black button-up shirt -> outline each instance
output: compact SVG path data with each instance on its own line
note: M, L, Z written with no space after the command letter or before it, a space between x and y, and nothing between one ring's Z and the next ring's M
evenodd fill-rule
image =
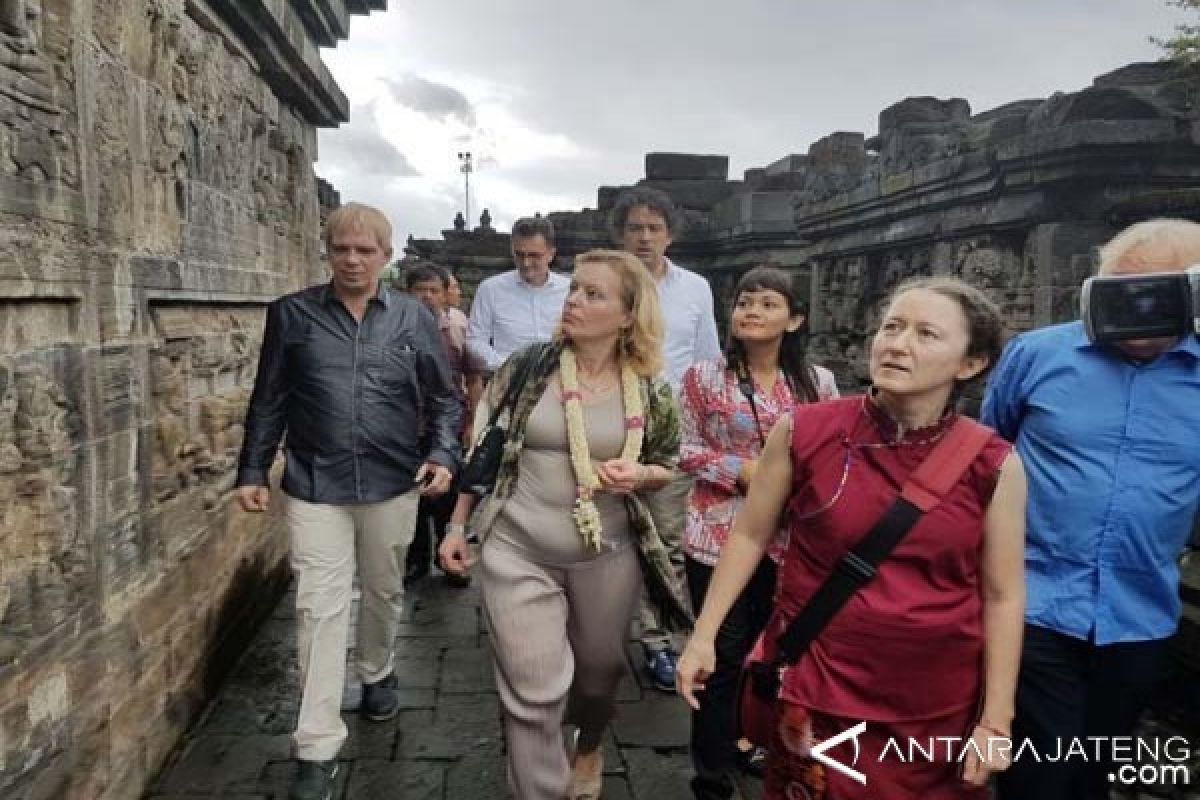
M307 502L341 505L380 502L412 489L415 470L427 460L457 471L462 408L453 384L436 320L419 301L383 286L369 302L361 322L355 320L327 283L279 298L268 306L257 377L247 413L237 485L267 485L267 474L286 430L284 491Z

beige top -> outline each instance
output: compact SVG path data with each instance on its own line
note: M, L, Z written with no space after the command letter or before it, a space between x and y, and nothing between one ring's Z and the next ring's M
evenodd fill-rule
M565 415L556 385L551 383L532 411L527 424L524 446L519 456L517 478L513 492L500 512L490 536L520 550L538 562L563 565L585 561L626 546L630 543L628 514L622 496L599 491L593 496L603 524L602 553L586 550L572 515L576 494L576 478L570 459ZM590 454L595 463L618 457L624 445L625 433L622 397L619 388L584 406L584 420Z

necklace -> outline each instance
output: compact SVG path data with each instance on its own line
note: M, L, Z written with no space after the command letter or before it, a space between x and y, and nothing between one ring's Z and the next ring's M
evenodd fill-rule
M577 374L577 379L578 385L592 394L597 395L608 391L613 387L615 382L611 380L611 376L606 376L604 381L597 384L589 383Z
M586 433L576 359L573 351L568 347L563 349L559 359L559 369L570 456L576 480L576 499L572 515L586 547L595 552L600 552L602 527L599 511L594 502L594 492L602 487L592 463ZM619 458L627 460L637 460L641 453L645 426L639 382L637 376L627 364L621 364L621 379L624 413L625 441Z
M934 443L941 439L948 429L948 425L944 424L952 412L947 410L937 422L923 428L917 428L912 430L926 430L933 429L931 433L922 439L904 440L900 426L891 420L896 427L897 439L875 443L857 442L851 443L847 438L846 445L862 449L889 448L905 445L917 447ZM879 426L868 407L868 395L863 394L861 404L861 416L868 425ZM882 413L887 414L884 410L876 406Z

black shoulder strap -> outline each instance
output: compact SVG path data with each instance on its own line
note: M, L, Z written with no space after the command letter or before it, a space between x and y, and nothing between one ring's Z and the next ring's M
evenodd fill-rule
M901 493L866 535L848 551L779 638L774 662L777 667L794 664L811 643L857 591L871 582L877 573L878 566L904 538L923 514L935 507L960 478L990 439L991 430L966 418L959 418L902 487Z
M529 347L514 358L518 361L511 372L500 403L493 409L489 417L489 426L495 425L504 410L514 405L518 394L528 381L536 365L542 361L542 357L546 351L546 346Z

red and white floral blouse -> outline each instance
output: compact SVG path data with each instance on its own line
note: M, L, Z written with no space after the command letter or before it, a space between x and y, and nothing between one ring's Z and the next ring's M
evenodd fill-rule
M761 445L752 410L732 371L727 369L724 359L694 363L684 374L680 394L682 433L679 468L693 476L694 484L689 497L684 530L683 548L686 556L709 566L714 565L730 533L733 520L744 499L737 481L743 460L759 458ZM754 400L763 434L767 436L780 418L791 413L794 399L781 372L771 390L766 392L755 382ZM839 397L833 373L821 367L814 367L819 400ZM786 537L782 530L768 548L768 555L778 563L786 546Z

